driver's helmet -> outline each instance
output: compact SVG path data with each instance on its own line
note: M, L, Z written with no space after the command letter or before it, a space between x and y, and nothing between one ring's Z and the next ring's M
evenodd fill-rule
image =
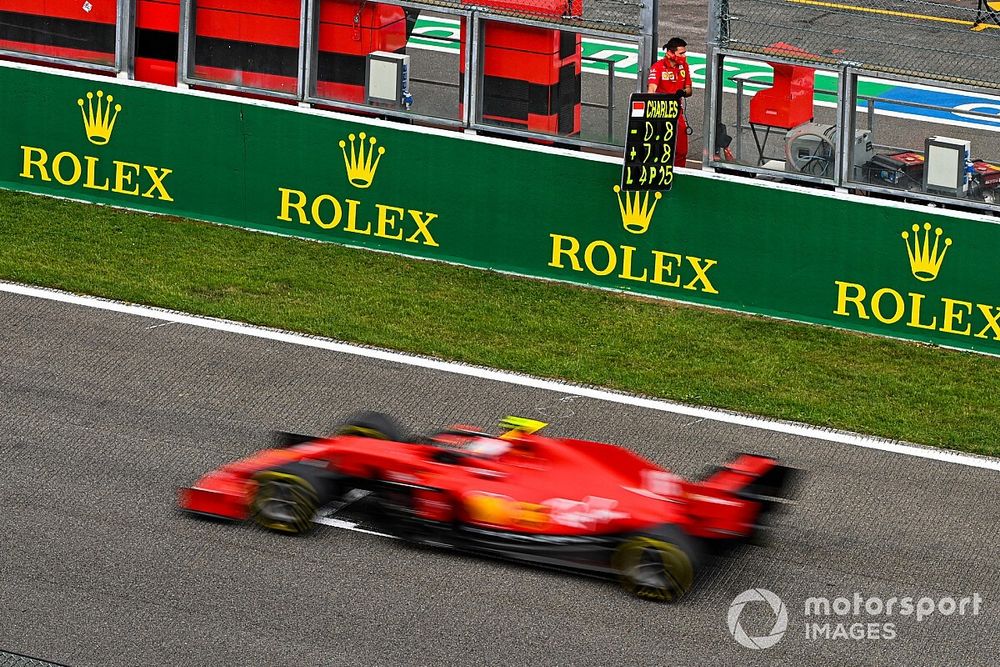
M486 458L496 458L510 450L511 445L509 441L471 430L466 430L459 428L454 428L434 435L430 439L436 444L458 450L470 455Z

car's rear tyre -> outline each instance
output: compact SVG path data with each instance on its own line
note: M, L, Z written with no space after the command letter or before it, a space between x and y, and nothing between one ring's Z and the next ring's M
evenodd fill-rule
M692 587L700 556L699 550L695 541L675 527L666 527L661 530L626 538L615 551L612 564L618 573L623 587L638 598L662 602L675 602L689 592Z
M402 430L396 421L391 417L382 413L371 411L365 411L353 415L335 430L337 435L354 435L392 441L404 441L404 436Z
M328 472L299 463L290 463L275 469L260 471L252 478L259 484L251 508L251 516L257 524L267 529L288 534L305 534L313 528L313 519L318 508L332 500L335 492L335 480Z

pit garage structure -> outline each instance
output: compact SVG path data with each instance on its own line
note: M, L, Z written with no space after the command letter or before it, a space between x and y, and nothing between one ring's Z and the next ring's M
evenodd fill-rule
M60 0L10 0L0 12L0 57L82 70L100 75L284 101L295 104L394 118L409 123L498 134L574 147L602 149L621 145L628 94L643 87L644 75L656 52L656 3L649 0L392 0L384 3L365 0L119 0L109 4ZM407 55L409 103L375 104L365 92L372 54ZM623 56L583 55L580 44L582 37L632 45L638 54L639 75L635 84L615 74ZM423 41L420 49L406 49L413 36Z

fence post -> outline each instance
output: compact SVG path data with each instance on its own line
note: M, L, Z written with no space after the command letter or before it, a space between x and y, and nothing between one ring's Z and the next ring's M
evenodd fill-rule
M136 24L136 13L135 0L117 0L116 38L115 61L116 74L119 78L134 79L134 59Z
M483 40L485 21L478 11L472 11L467 18L468 24L466 50L466 64L463 97L464 108L463 119L466 129L472 124L479 122L481 116L480 109L480 95L484 81L483 68L484 49Z
M642 0L640 7L640 15L641 35L639 49L637 92L645 92L647 87L647 81L650 65L658 59L658 45L656 41L655 4L658 0Z
M178 87L188 88L186 80L190 74L194 57L195 0L180 0L180 28L178 57L177 80Z
M702 164L707 168L715 152L718 122L721 115L721 95L723 82L721 76L721 61L718 51L723 35L727 0L708 0L708 29L706 39L706 45L703 132L704 142L703 147Z
M300 15L300 26L298 80L297 84L298 96L300 101L312 96L315 88L316 64L318 57L318 9L316 0L301 0Z
M840 73L838 81L838 96L837 121L839 128L837 135L836 157L838 162L836 185L845 188L852 178L854 137L855 133L854 110L856 103L856 72L848 63L843 63L840 68Z

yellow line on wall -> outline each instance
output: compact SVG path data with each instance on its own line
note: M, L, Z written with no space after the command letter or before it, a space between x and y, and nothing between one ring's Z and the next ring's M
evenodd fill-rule
M860 12L939 22L950 23L972 27L976 31L981 31L987 28L993 28L998 27L981 22L978 25L971 21L930 15L917 14L892 10L858 6L818 0L786 0L791 3Z

